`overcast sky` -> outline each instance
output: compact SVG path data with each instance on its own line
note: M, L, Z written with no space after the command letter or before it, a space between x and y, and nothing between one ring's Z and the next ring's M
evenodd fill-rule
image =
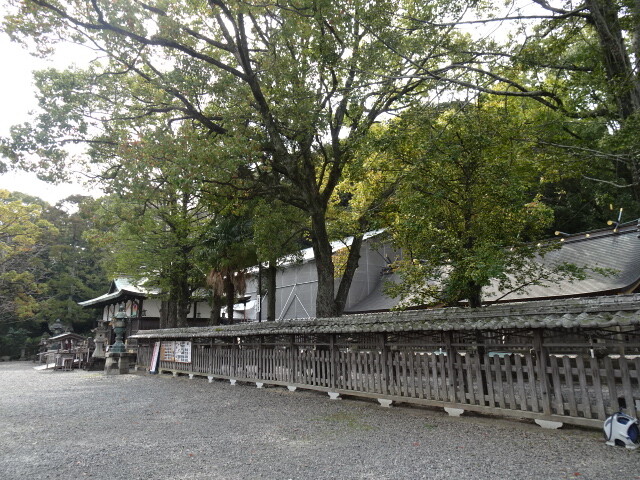
M29 120L29 114L37 105L35 98L32 77L32 71L55 66L61 68L67 66L68 62L64 58L77 58L77 56L69 55L59 52L55 60L48 61L33 57L19 45L11 42L6 34L0 31L0 49L3 66L3 73L0 77L0 136L8 135L10 127ZM81 185L54 185L38 180L35 175L22 172L10 172L5 174L0 174L0 189L6 189L12 191L18 191L39 197L53 204L69 195L81 193L86 194L86 190ZM0 16L4 17L4 6L0 6Z

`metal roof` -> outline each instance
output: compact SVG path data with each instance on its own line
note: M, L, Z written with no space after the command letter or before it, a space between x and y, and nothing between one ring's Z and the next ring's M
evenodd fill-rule
M483 296L484 302L502 302L527 301L542 299L633 293L640 284L640 237L638 223L632 222L615 229L611 228L562 237L551 240L560 244L560 248L550 252L538 260L542 266L550 267L564 263L568 263L587 268L585 280L567 280L556 283L549 282L545 284L528 286L514 293L501 292L495 284L485 289ZM376 289L360 303L349 308L348 312L354 313L391 310L399 305L399 298L391 298L384 293L384 283L400 281L396 274L383 276ZM598 269L608 273L600 273Z
M255 323L221 326L168 329L141 331L131 337L141 339L223 337L257 335L302 334L319 334L380 333L418 331L460 331L543 328L601 328L619 326L640 325L640 294L537 301L522 303L496 304L474 309L456 307L354 315L332 318Z
M640 240L637 222L635 222L616 229L601 230L574 235L556 241L562 242L562 247L547 254L539 261L545 266L553 266L563 263L568 263L587 268L585 280L563 281L557 284L532 285L519 292L507 294L501 301L509 301L602 294L630 293L640 284ZM485 301L499 299L503 294L495 289L485 292ZM610 272L606 275L589 269L601 269Z

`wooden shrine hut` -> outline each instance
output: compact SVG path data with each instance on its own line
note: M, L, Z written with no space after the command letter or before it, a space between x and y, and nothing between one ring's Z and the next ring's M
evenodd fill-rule
M89 355L89 346L88 339L81 335L70 332L65 332L46 339L44 343L45 345L45 350L39 354L40 358L40 363L44 363L49 368L53 368L69 370L73 368L80 368L87 362Z

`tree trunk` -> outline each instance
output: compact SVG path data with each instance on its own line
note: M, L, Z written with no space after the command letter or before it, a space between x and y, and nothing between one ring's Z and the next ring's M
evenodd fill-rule
M176 305L176 327L184 327L188 326L188 315L190 308L190 300L191 293L186 275L182 275L182 271L180 277L176 283L175 287Z
M363 235L359 235L354 237L352 244L351 244L347 261L343 275L341 279L335 301L336 305L336 313L338 316L342 314L344 310L353 278L358 267L360 256L360 252L363 241Z
M224 304L224 298L214 293L211 299L211 311L209 319L209 325L213 326L220 325L221 321L221 309Z
M482 298L481 294L482 290L482 287L473 281L469 281L467 289L468 295L468 299L469 307L474 308L479 308L482 304Z
M337 316L338 312L334 294L335 289L334 284L334 269L332 248L326 228L326 220L324 212L312 215L312 244L315 260L318 284L317 288L316 307L316 317L321 318Z
M276 308L277 286L276 282L277 278L277 269L275 261L270 261L268 266L267 275L267 296L268 304L267 317L267 321L276 321Z
M167 300L161 300L160 304L159 313L159 328L164 329L164 328L168 328L168 304Z
M585 0L592 18L594 27L598 35L603 57L607 78L612 85L611 91L614 96L620 118L624 120L640 109L640 85L634 72L624 39L618 15L618 7L610 0Z
M233 324L234 322L235 289L232 278L233 272L229 271L225 278L226 305L227 309L227 317L226 324Z
M167 313L166 328L177 328L177 305L174 299L170 298L167 301Z

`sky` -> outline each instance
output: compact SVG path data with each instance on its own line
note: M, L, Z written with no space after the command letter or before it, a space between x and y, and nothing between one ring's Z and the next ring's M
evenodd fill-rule
M71 55L64 48L58 52L53 60L45 60L33 57L19 45L11 42L9 38L4 32L0 32L0 56L5 70L0 77L0 137L8 136L11 125L23 123L29 120L29 112L35 109L37 105L32 77L32 71L54 66L60 68L70 65L69 58L78 58L77 51ZM5 189L11 191L18 191L39 197L52 204L73 194L94 194L79 184L67 184L55 185L38 180L35 175L22 172L9 172L0 175L0 189ZM4 7L0 5L0 16L4 17Z

